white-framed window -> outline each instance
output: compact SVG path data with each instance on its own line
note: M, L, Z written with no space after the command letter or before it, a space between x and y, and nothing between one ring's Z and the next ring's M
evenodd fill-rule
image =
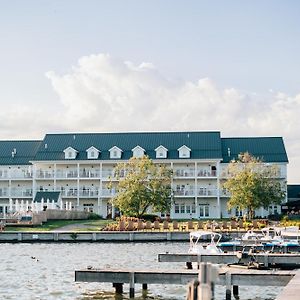
M95 152L93 151L90 152L90 157L94 158L95 156Z
M180 213L185 213L185 204L181 204L180 207Z
M199 216L202 217L209 217L209 205L207 204L200 204L199 207Z
M193 205L192 203L191 208L192 213L196 213L196 207L194 203Z
M179 214L179 204L175 204L175 214Z
M190 214L189 213L191 212L191 208L190 205L187 204L186 207L186 213Z
M68 154L68 158L72 158L73 156L73 152L69 151Z

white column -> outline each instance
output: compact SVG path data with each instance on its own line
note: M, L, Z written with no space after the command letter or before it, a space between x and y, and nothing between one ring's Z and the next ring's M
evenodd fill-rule
M80 201L80 195L79 197L80 193L79 194L80 186L80 180L79 182L80 173L79 175L80 167L79 162L77 165L77 171L78 175L77 182L77 194L78 192L77 197L77 207L79 211Z
M12 199L9 199L9 212L12 213L13 211L13 203Z
M220 162L217 162L217 173L216 171L217 179L217 203L218 217L221 218L221 212L222 208L221 210L220 194L221 185L220 184Z
M173 175L171 179L171 187L172 191L171 202L170 214L170 218L173 219L175 217L174 210L174 193L173 188L174 190L173 182L174 170L173 166L173 162L171 162L171 168L173 172Z
M199 216L199 213L198 200L197 201L198 197L197 198L198 194L198 173L197 162L195 162L195 169L194 167L195 171L195 208L196 216L195 216L198 220Z
M104 217L104 213L102 197L102 172L103 166L102 161L99 166L100 168L100 175L99 173L100 177L99 183L98 200L98 213L103 217Z

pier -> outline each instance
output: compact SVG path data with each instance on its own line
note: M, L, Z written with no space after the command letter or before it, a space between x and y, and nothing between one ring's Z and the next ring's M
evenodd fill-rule
M143 289L147 289L149 284L183 284L185 285L198 278L199 272L196 270L144 270L110 269L87 269L83 270L75 270L75 282L107 282L112 283L116 290L116 293L121 293L123 290L123 284L125 283L129 284L130 297L134 297L135 284L141 284ZM246 285L261 286L286 286L291 279L295 276L296 271L255 270L224 267L220 267L219 272L218 280L216 284L226 286L226 299L230 299L232 286L235 294L238 292L238 286Z
M196 255L198 254L172 254L167 253L163 254L158 254L158 262L183 262L187 263L198 262L198 263L205 262L210 262L216 264L231 264L238 263L239 259L236 254L232 253L210 254ZM277 267L283 266L287 267L300 268L300 254L298 253L254 253L253 256L248 256L255 258L255 261L264 265L264 267L276 266ZM247 257L244 258L247 259Z

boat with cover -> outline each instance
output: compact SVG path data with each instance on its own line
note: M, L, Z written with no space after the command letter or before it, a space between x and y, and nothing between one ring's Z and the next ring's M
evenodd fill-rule
M218 233L209 231L193 231L195 232L190 232L190 242L189 253L192 254L218 254L223 253L222 248L221 250L218 246L220 241L222 237L222 235ZM204 243L202 242L208 239L209 239L209 243Z

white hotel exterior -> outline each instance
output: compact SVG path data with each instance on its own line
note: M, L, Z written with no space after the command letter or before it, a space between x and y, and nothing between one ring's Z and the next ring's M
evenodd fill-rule
M239 153L247 151L253 155L262 158L265 163L279 166L277 177L286 188L288 160L282 137L227 138L221 138L220 132L150 132L143 133L47 134L42 141L0 141L0 213L6 213L10 211L12 202L29 201L35 200L36 192L60 192L60 199L72 209L92 211L104 217L114 213L114 208L110 206L109 200L114 194L114 190L108 190L107 185L117 163L127 161L131 156L139 157L147 154L156 163L168 165L173 171L172 187L173 187L171 218L193 218L198 219L228 217L243 213L235 210L228 211L226 205L228 197L222 188L222 183L226 178L226 168L230 160L237 157ZM267 210L261 209L257 211L257 215L264 216L280 210L280 206L272 206Z

